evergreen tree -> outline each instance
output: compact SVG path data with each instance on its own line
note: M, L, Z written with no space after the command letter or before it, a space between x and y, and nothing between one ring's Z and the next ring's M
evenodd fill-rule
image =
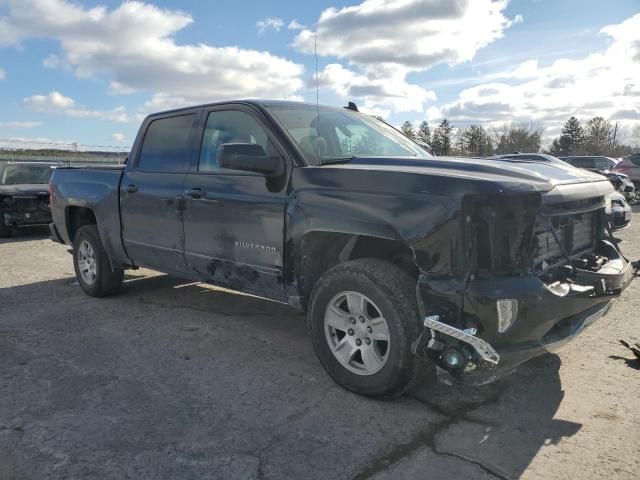
M474 156L483 156L491 154L491 140L485 129L481 126L477 125L471 125L463 131L464 142L468 154Z
M427 121L425 120L419 125L417 133L417 139L425 143L430 144L431 140L431 133L429 125Z
M416 138L416 136L413 125L410 121L406 121L402 124L401 129L402 133L406 136L412 140Z
M447 119L443 119L439 126L435 130L432 137L432 144L433 150L436 155L441 155L445 156L450 154L451 148L453 127Z
M562 133L559 139L559 153L566 154L576 153L576 152L580 151L584 141L584 132L581 123L576 117L572 116L563 126Z

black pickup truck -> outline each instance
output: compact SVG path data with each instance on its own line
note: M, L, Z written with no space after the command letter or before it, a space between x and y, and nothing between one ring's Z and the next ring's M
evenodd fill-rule
M0 237L6 237L11 235L16 228L40 225L47 226L51 221L49 202L48 184L52 175L53 168L60 165L56 162L15 162L0 167Z
M73 261L80 286L91 296L111 295L121 287L124 270L144 266L181 277L206 282L285 303L306 311L313 346L323 366L340 385L367 396L390 396L404 391L420 369L434 369L462 380L488 381L511 372L521 362L562 345L603 315L636 275L633 266L610 239L606 212L610 207L612 185L599 175L563 164L434 157L385 123L356 111L290 102L246 101L206 105L151 115L143 122L125 168L57 168L52 179L52 237L73 247Z

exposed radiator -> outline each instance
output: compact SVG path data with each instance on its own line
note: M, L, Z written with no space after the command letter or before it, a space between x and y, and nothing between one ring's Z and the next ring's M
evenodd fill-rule
M551 217L551 224L555 231L558 242L543 217L536 223L534 244L535 246L534 267L543 269L547 266L555 264L565 259L565 251L571 258L595 248L597 237L596 231L598 210L584 213L568 215L560 215Z

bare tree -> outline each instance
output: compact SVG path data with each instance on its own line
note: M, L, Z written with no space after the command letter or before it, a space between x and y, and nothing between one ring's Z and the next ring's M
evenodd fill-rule
M596 155L604 155L610 153L611 141L613 134L613 129L611 123L602 117L595 117L588 121L585 127L585 146L589 154Z
M497 154L503 154L517 152L526 152L531 153L540 151L542 140L542 129L538 126L531 122L511 123L507 122L500 126L491 128L489 134L495 150Z

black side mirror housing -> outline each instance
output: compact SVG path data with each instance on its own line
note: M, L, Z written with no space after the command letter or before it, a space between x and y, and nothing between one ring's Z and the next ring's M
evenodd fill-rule
M260 173L266 176L273 176L281 173L283 166L283 159L280 157L269 157L261 146L256 144L242 143L229 143L220 145L217 156L219 166L222 168L245 171Z

